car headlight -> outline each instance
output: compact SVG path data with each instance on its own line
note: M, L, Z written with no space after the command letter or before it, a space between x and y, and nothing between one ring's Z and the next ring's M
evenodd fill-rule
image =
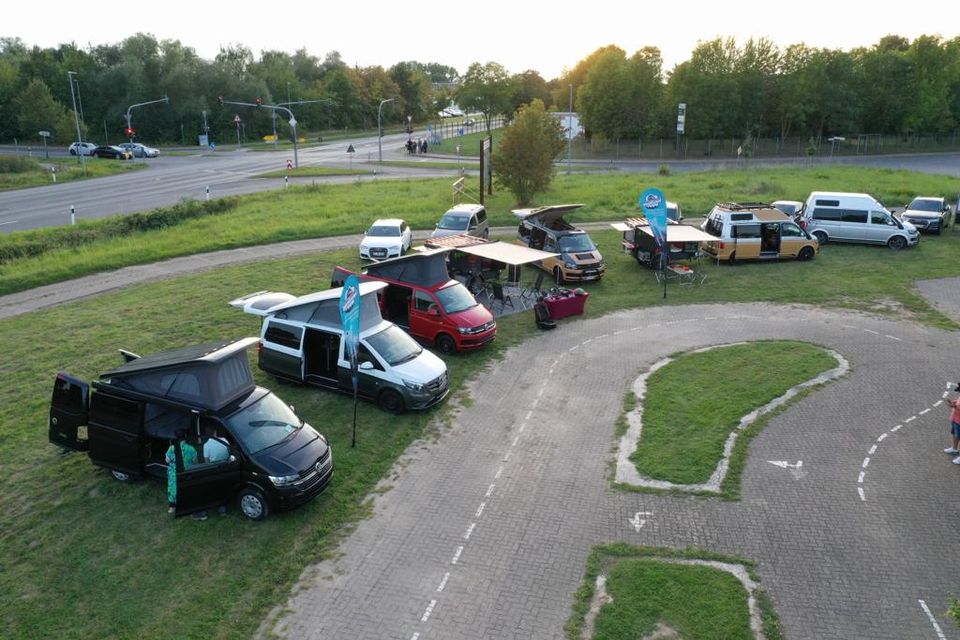
M282 487L291 484L295 482L299 479L299 475L293 474L295 475L277 476L268 476L269 480L277 487Z
M578 266L577 265L572 258L563 257L563 261L564 265L569 268L575 268Z
M419 383L405 379L402 379L404 385L412 390L417 391L422 391L424 388L424 384Z

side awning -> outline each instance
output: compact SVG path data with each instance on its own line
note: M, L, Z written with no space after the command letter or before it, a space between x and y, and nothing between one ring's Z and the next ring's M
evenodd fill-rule
M547 259L560 254L533 249L522 245L499 241L489 243L458 247L457 250L469 254L510 265L516 266Z
M678 225L667 225L667 242L677 242L675 243L688 242L717 241L718 237L708 234L694 227L678 224ZM646 225L635 227L622 223L612 223L611 227L619 231L627 231L636 228L642 231L652 237L653 233L650 227Z

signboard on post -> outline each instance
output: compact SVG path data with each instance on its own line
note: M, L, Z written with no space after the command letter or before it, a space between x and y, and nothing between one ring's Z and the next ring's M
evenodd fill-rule
M358 364L357 357L359 344L361 299L359 289L359 281L356 275L352 274L345 281L342 289L339 306L340 317L343 330L344 351L350 363L351 375L354 397L354 409L352 446L356 445L356 421L358 390Z
M667 210L665 194L660 190L655 188L648 188L641 194L639 204L648 221L660 254L660 260L659 269L664 270L667 266L666 262L668 253L666 240L667 226ZM666 298L666 278L664 278L664 298Z
M686 104L682 102L678 105L677 128L677 134L685 134L685 118Z

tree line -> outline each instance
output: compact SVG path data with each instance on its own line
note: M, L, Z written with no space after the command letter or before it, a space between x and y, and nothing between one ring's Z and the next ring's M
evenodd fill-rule
M550 110L566 111L572 101L588 136L611 140L673 137L676 133L677 104L687 104L685 135L690 138L806 137L856 133L885 134L952 133L960 120L960 38L886 36L873 46L846 51L794 45L781 48L766 39L751 39L741 45L729 37L699 43L688 60L665 72L659 49L647 46L629 56L618 46L602 47L550 82L532 70L511 74L498 62L474 63L462 74L440 63L402 62L390 67L349 67L335 50L320 59L302 49L295 52L265 51L258 56L239 43L222 48L214 60L205 60L177 40L159 40L141 32L118 43L82 49L71 43L52 48L27 47L19 38L0 38L0 140L37 141L38 130L50 131L54 142L65 143L76 138L74 103L84 139L115 142L122 138L128 106L169 96L169 102L145 106L131 112L138 139L153 143L194 143L205 125L214 140L230 141L239 115L248 138L289 130L284 122L273 123L270 109L246 109L220 104L218 100L270 104L292 103L300 132L374 128L383 99L382 122L421 128L454 102L464 110L490 118L501 115L509 117L537 98Z

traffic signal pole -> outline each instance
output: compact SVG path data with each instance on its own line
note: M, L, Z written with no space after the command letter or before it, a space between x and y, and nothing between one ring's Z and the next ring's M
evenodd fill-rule
M134 108L143 106L162 102L165 103L169 103L169 98L165 95L163 98L156 100L130 105L127 110L125 115L126 123L125 135L128 137L128 141L132 143L136 132L132 127L132 117L131 112Z
M257 98L255 103L248 103L224 100L222 96L218 98L219 105L228 105L252 107L258 109L266 108L275 111L281 111L285 113L289 116L288 122L292 129L294 150L294 164L295 168L299 168L298 156L297 121L292 111L285 107L278 105L273 105L263 104L261 99Z

